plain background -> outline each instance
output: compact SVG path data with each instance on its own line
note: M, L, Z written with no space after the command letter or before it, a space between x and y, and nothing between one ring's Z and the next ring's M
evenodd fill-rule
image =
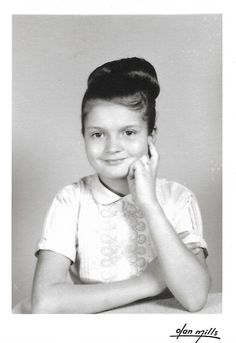
M85 156L82 137L80 133L80 106L89 73L97 66L113 59L135 56L143 57L152 63L156 68L161 87L161 92L157 102L157 107L159 114L158 127L159 133L157 145L161 157L159 176L182 183L192 190L198 198L204 223L204 233L209 249L208 265L213 279L212 292L221 291L222 260L221 215L221 80L221 15L147 16L35 16L13 16L13 198L12 265L13 305L23 298L30 295L31 287L36 260L34 253L37 241L40 237L45 214L56 192L61 188L92 172Z

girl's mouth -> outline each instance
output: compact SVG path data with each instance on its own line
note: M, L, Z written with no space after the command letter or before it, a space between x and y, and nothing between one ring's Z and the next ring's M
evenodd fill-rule
M122 163L126 158L121 158L123 159L115 159L103 160L109 165L117 165Z

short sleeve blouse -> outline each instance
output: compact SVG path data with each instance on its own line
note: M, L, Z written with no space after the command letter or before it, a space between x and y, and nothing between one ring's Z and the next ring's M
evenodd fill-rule
M56 195L46 216L42 236L37 246L37 251L44 249L54 251L67 257L72 261L71 274L75 282L91 283L96 282L107 282L123 280L135 275L139 275L156 255L155 251L144 216L140 208L134 202L130 193L122 198L108 189L101 183L97 175L93 174L82 179L78 182L65 187ZM203 231L200 211L196 198L192 192L182 185L163 179L157 179L157 197L168 219L177 233L187 231L188 235L183 239L183 243L199 242L207 256L207 245L203 237Z

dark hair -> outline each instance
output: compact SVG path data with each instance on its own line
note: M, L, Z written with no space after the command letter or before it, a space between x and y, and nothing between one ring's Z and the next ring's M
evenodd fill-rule
M160 92L160 88L156 72L153 66L144 59L135 57L112 61L104 64L95 69L89 76L87 84L87 88L82 101L82 133L84 136L84 123L88 110L88 104L95 100L105 100L124 105L134 110L143 111L144 117L148 122L148 135L153 131L155 125L156 117L155 100L158 96Z

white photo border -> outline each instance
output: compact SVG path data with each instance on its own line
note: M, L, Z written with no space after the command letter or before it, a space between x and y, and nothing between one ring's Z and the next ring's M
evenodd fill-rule
M2 226L1 273L1 318L0 341L8 343L48 343L74 342L119 343L141 343L171 342L170 336L179 327L186 323L193 328L217 328L222 342L232 342L234 334L234 315L235 303L234 292L236 288L233 268L235 259L234 248L236 226L234 214L235 210L236 170L235 152L236 142L234 130L235 126L235 104L233 91L235 87L233 80L236 69L236 52L234 32L236 32L234 8L230 1L194 1L146 1L142 4L135 1L88 1L83 6L76 1L43 1L38 2L32 1L10 1L9 5L1 5L1 32L3 48L1 54L1 103L2 107L0 144L2 161L1 168L1 206L3 217ZM11 189L11 25L11 15L16 14L188 14L212 13L223 14L223 137L223 214L223 310L223 314L203 314L163 315L159 314L133 315L24 315L15 315L11 313ZM208 341L202 338L202 342Z

